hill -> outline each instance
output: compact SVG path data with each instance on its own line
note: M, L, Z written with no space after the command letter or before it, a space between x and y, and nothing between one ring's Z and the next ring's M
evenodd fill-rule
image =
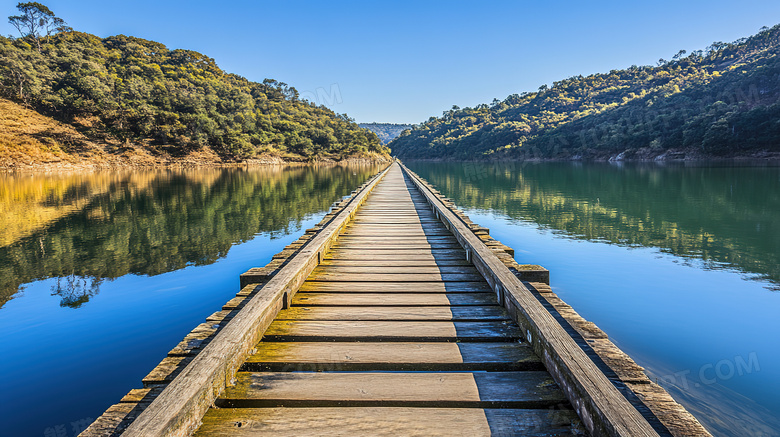
M388 143L400 135L404 130L411 129L413 125L404 124L382 123L360 123L359 127L370 130L378 136L383 145Z
M31 32L20 38L0 37L0 96L50 117L62 124L70 125L89 141L106 144L106 153L120 155L130 149L138 149L154 157L181 157L196 153L216 154L219 159L230 161L269 157L291 160L338 160L351 156L387 156L387 150L373 133L360 127L349 117L301 99L297 89L270 78L258 83L221 70L212 58L193 51L168 48L157 42L121 35L102 38L62 26L47 36Z
M683 49L669 61L661 59L657 66L635 66L607 73L573 77L541 86L538 91L511 95L504 100L462 109L457 107L414 127L388 145L401 158L498 159L507 158L530 159L654 159L749 156L756 157L780 157L780 25L770 28L764 28L756 35L730 43L715 42L704 51L698 50L688 54Z
M207 148L173 156L159 153L153 154L145 147L132 143L121 143L115 140L107 139L95 141L80 132L72 125L60 122L9 100L0 98L0 169L42 169L54 166L61 169L70 168L119 166L152 166L162 164L184 163L191 164L209 164L222 162L221 158Z

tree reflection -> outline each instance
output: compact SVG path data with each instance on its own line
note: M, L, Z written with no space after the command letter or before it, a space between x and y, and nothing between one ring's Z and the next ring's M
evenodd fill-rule
M568 237L629 246L655 247L665 252L690 260L701 260L707 268L732 268L780 283L780 167L711 165L616 165L593 163L413 163L409 166L462 206L495 211L512 218L531 221L544 227L559 231Z
M347 194L380 168L370 165L341 166L269 167L246 169L197 169L118 172L100 172L84 175L8 175L0 176L0 271L0 305L5 303L25 284L36 280L55 277L60 279L51 292L62 297L62 305L77 308L98 292L101 280L117 278L127 274L156 275L194 265L210 264L225 256L233 245L250 240L258 233L287 233L309 215L326 210L333 201Z

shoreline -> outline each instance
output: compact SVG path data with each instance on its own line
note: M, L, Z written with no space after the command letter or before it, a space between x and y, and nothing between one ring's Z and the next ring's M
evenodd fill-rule
M437 158L409 158L399 157L401 160L411 162L468 162L484 164L513 163L551 163L555 162L588 163L600 163L617 165L628 164L655 164L659 165L672 164L694 164L698 163L702 164L719 163L753 163L780 164L780 154L762 157L754 156L716 157L710 156L706 157L684 158L655 159L645 158L629 158L617 159L570 157L572 158L547 158L513 159L506 158L502 159L490 158L492 159L459 159Z
M0 165L0 174L25 173L45 173L106 171L115 170L140 170L173 169L218 168L280 167L326 166L347 165L371 165L391 162L392 158L384 157L351 157L340 160L325 159L315 160L286 160L276 157L267 157L258 159L251 159L240 161L194 160L184 159L180 160L136 161L130 160L103 162L72 162L14 163L7 165Z

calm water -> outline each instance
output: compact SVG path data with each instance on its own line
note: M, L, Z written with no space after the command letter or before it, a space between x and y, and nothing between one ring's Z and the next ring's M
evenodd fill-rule
M490 228L491 235L515 249L518 262L540 264L551 270L551 284L558 295L586 318L604 329L613 341L641 365L695 415L714 435L780 435L780 302L780 167L744 166L666 166L559 163L522 164L428 163L411 162L406 164L452 199L478 223Z
M74 436L131 389L141 387L141 380L180 339L238 292L238 275L251 267L265 265L272 256L320 220L332 202L347 194L378 170L374 166L312 168L210 169L171 171L104 172L85 175L0 175L0 351L0 436Z

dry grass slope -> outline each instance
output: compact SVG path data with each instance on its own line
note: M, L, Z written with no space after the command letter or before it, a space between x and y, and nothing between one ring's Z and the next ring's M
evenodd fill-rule
M102 151L72 127L58 122L13 102L0 98L0 167L13 168L22 168L51 163L74 164L81 160L86 159L90 161L104 157Z
M142 145L112 141L94 141L79 132L75 126L60 122L14 102L0 98L0 169L13 170L60 170L120 167L145 167L172 164L197 165L219 164L224 161L210 149L205 148L182 157L173 158L165 154L155 153Z

